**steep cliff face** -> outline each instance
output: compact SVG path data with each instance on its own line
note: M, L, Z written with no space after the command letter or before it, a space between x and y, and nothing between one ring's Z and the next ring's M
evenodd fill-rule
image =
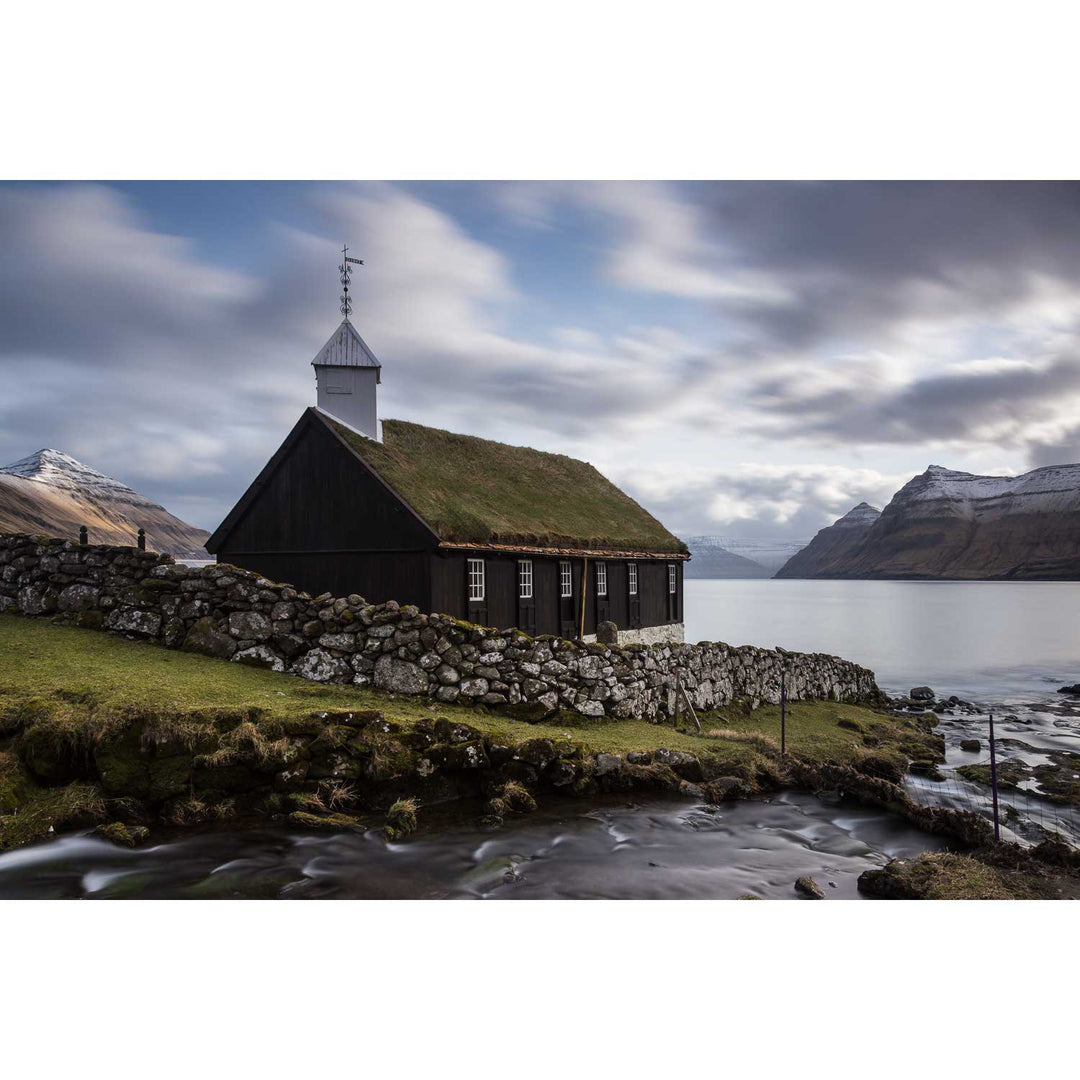
M998 579L1080 579L1080 465L1049 466L1015 477L980 476L932 466L904 486L844 558L784 567L783 577Z
M119 482L57 450L45 449L0 470L0 532L20 532L78 539L80 525L87 525L92 543L135 545L139 527L145 528L148 549L189 558L210 558L203 546L209 534L174 517L162 507Z
M845 573L870 531L881 515L881 511L863 501L832 525L820 530L809 544L790 559L774 575L778 578L800 578L849 576Z

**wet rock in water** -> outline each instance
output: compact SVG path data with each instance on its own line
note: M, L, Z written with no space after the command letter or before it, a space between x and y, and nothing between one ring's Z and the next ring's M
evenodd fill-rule
M824 899L825 895L823 891L817 884L812 877L804 875L798 878L794 885L794 890L806 898L811 899Z
M1080 683L1069 685L1060 687L1058 691L1060 693L1075 696L1080 696Z
M120 822L114 822L97 826L95 832L103 838L115 844L132 848L145 841L149 834L149 830L146 826L138 825L126 825Z
M1019 722L1019 717L1015 714L1006 714L1001 718L1003 722ZM1027 719L1023 722L1027 723L1031 723L1031 719Z
M979 752L981 749L981 742L977 739L964 739L960 741L960 749L965 751L974 752Z
M935 700L935 693L930 687L926 686L913 687L909 692L909 696L913 702L931 702Z

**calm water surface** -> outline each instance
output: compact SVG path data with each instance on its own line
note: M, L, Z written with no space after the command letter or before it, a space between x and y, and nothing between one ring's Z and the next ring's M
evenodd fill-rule
M839 655L874 669L882 688L895 693L926 682L937 691L989 702L1052 695L1061 684L1080 682L1080 582L932 582L688 579L685 584L687 641L711 640Z

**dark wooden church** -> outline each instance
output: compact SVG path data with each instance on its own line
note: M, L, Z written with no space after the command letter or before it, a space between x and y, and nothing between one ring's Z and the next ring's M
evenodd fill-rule
M218 559L318 593L360 594L374 603L392 599L481 624L570 637L591 637L600 621L611 620L618 627L620 641L682 640L684 544L590 464L564 456L394 420L376 421L375 396L381 373L379 363L347 318L315 358L319 405L306 410L275 454L205 545Z

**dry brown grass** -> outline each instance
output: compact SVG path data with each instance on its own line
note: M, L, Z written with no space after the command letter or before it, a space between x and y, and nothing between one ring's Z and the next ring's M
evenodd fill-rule
M704 733L704 738L722 741L734 742L750 746L765 754L780 754L780 746L778 741L772 737L757 732L739 731L732 729L712 729Z

